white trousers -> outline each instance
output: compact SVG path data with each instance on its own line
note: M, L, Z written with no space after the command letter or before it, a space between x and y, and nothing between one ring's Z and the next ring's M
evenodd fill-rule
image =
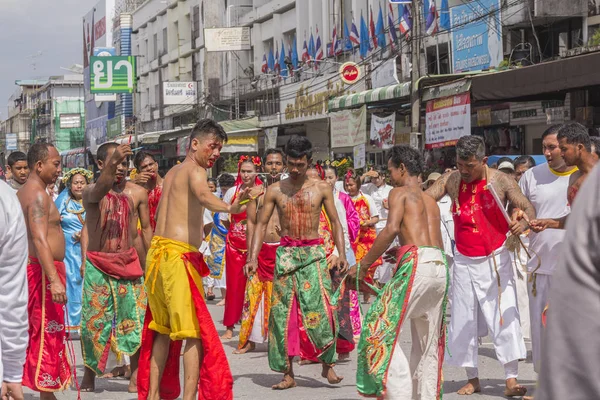
M548 303L549 292L550 292L552 276L544 274L536 274L536 296L533 295L532 290L532 282L528 282L530 315L531 321L532 347L532 353L534 369L536 373L540 373L541 348L541 344L543 328L542 321L542 313L545 307Z
M263 295L254 320L251 333L248 340L257 344L263 343L267 342L267 334L263 335L264 317L264 293Z
M208 276L204 278L203 279L203 285L208 288L208 287L212 287L216 289L226 289L226 281L225 272L224 270L221 279L211 278L213 277Z
M523 266L526 268L528 260L525 250L521 247L519 247L519 253L511 253L511 257L517 292L517 302L519 311L522 334L525 339L531 339L530 310L527 283L528 276L525 271Z
M441 367L438 343L440 336L442 317L442 306L446 292L447 278L447 271L441 251L433 248L420 248L418 252L418 262L404 322L410 321L412 341L412 348L409 363L397 340L394 349L388 371L385 399L407 400L412 399L433 400L437 399Z
M482 318L494 344L497 358L503 365L526 357L526 349L521 330L517 303L516 290L510 255L506 248L502 247L495 251L494 256L471 258L457 252L454 259L452 300L446 360L449 365L476 368L478 360L478 335L482 330L482 324L478 325ZM495 271L495 265L497 266L501 289L500 311L499 308L499 295L497 275ZM501 325L501 315L503 320Z

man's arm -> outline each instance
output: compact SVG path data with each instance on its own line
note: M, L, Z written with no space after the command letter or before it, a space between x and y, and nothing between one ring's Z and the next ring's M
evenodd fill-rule
M136 187L136 189L139 189L140 202L138 208L138 213L141 227L142 239L145 252L149 251L150 245L153 235L152 227L150 221L149 210L148 195L145 189L143 189L140 187Z
M339 257L340 261L346 261L345 248L343 229L338 217L337 211L335 204L332 190L329 184L322 182L319 185L319 189L323 196L323 204L330 221L333 232L334 243L339 253ZM344 272L347 267L346 262L341 272Z
M257 223L255 227L251 245L249 248L248 263L256 263L258 255L262 246L267 227L273 213L276 203L275 185L268 188L268 189L264 197L262 209L258 216Z
M505 199L509 201L511 206L520 209L525 215L527 217L520 220L514 220L510 225L511 232L518 235L524 232L530 224L528 223L536 218L536 213L535 209L528 199L523 194L516 181L507 175L498 172L496 175L499 179L497 179L500 193L504 192L505 196Z
M252 242L254 234L255 228L258 222L258 204L259 198L254 201L250 201L247 206L246 212L247 214L247 218L246 239L248 251L248 258L252 259Z
M127 157L133 154L129 145L123 144L117 147L111 158L107 160L96 183L89 185L85 188L83 193L84 203L92 204L99 203L110 190L114 183L118 165L122 163Z
M436 202L441 200L447 193L446 185L451 175L459 172L455 171L451 171L443 175L438 179L434 183L430 188L425 191L425 193L434 198ZM390 211L392 209L391 205L388 203Z
M86 255L89 242L89 237L86 224L85 222L81 230L81 236L80 240L81 250L81 263L80 272L82 279L84 276L84 274L86 262Z
M240 201L248 197L249 190L239 192L235 202L232 204L227 204L212 193L208 187L207 176L205 170L202 168L198 168L198 173L190 173L190 187L194 195L204 207L213 212L219 212L233 214L237 214L244 211L246 206L244 205L239 205Z
M36 193L35 197L29 206L27 212L28 226L30 231L32 243L39 261L51 285L52 298L55 303L62 304L66 304L66 295L65 288L61 281L55 268L53 254L47 239L48 233L48 215L49 217L51 199L45 191Z

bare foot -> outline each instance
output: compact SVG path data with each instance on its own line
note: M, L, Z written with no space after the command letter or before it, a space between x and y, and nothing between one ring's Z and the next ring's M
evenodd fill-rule
M225 299L223 299L217 303L216 306L224 306L225 304Z
M471 395L474 393L480 393L481 391L480 383L478 378L474 378L474 379L467 380L469 381L460 389L456 392L460 395Z
M127 379L131 379L132 373L131 369L131 365L127 365L125 371L124 378Z
M518 384L516 378L506 379L506 388L503 394L507 397L524 396L527 392L527 388L524 387Z
M84 373L80 388L81 392L94 392L95 390L95 372L86 367Z
M289 375L290 374L285 374L284 377L280 383L272 386L272 389L277 390L284 390L296 387L296 383L293 376Z
M124 366L119 366L112 369L111 372L102 375L98 378L104 379L108 379L115 378L123 376L125 376L125 371L126 367Z
M532 396L524 396L523 395L522 400L534 400L534 397Z
M233 328L229 328L229 326L226 330L226 331L221 337L221 339L226 340L232 339L233 337Z
M313 361L308 359L301 359L298 361L298 365L302 366L305 365L317 364L318 363L317 361Z
M243 348L234 350L233 353L234 354L244 354L248 352L251 352L255 350L255 343L250 341L248 341L248 342Z
M331 384L336 384L340 383L343 379L343 377L341 376L337 376L332 366L327 365L323 365L322 376L322 377L327 379L330 385Z
M54 394L55 393L49 392L41 392L40 395L40 400L57 400L57 399Z
M131 376L130 381L128 387L128 392L131 393L137 393L137 369Z
M344 361L349 359L350 357L350 353L340 353L338 356L338 361Z

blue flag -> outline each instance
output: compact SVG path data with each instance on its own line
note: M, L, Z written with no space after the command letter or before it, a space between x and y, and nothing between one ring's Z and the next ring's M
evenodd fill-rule
M360 43L359 50L361 58L366 58L369 50L369 30L363 15L361 13L360 32Z
M386 37L385 32L382 12L381 5L379 5L379 9L378 18L376 26L376 33L378 46L382 48L383 49L385 49L386 45Z
M268 63L268 67L269 71L273 71L274 70L275 62L273 53L272 49L269 50Z
M316 57L316 51L315 47L314 38L312 32L311 33L309 41L309 45L308 50L311 60L314 60Z
M439 19L439 25L442 30L449 30L450 28L450 16L448 0L442 0L441 3L441 7Z
M350 33L346 20L344 20L344 45L343 47L345 51L351 51L353 48L352 43L350 40Z
M291 59L294 69L297 69L299 64L297 49L297 45L296 36L294 36L291 53Z
M287 67L285 63L285 53L286 55L284 43L282 39L281 47L281 51L279 55L280 74L283 78L288 76L288 71Z

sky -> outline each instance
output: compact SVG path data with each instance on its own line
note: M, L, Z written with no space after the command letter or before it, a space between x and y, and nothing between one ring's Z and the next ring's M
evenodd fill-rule
M61 69L61 66L67 68L76 63L82 64L83 60L82 27L82 19L85 14L90 11L98 0L0 0L0 47L2 54L0 61L0 119L5 119L7 111L6 107L9 97L16 91L15 80L24 79L31 79L44 76L69 74L69 72ZM41 51L41 56L33 58L29 56L37 54ZM36 70L31 64L36 62Z

